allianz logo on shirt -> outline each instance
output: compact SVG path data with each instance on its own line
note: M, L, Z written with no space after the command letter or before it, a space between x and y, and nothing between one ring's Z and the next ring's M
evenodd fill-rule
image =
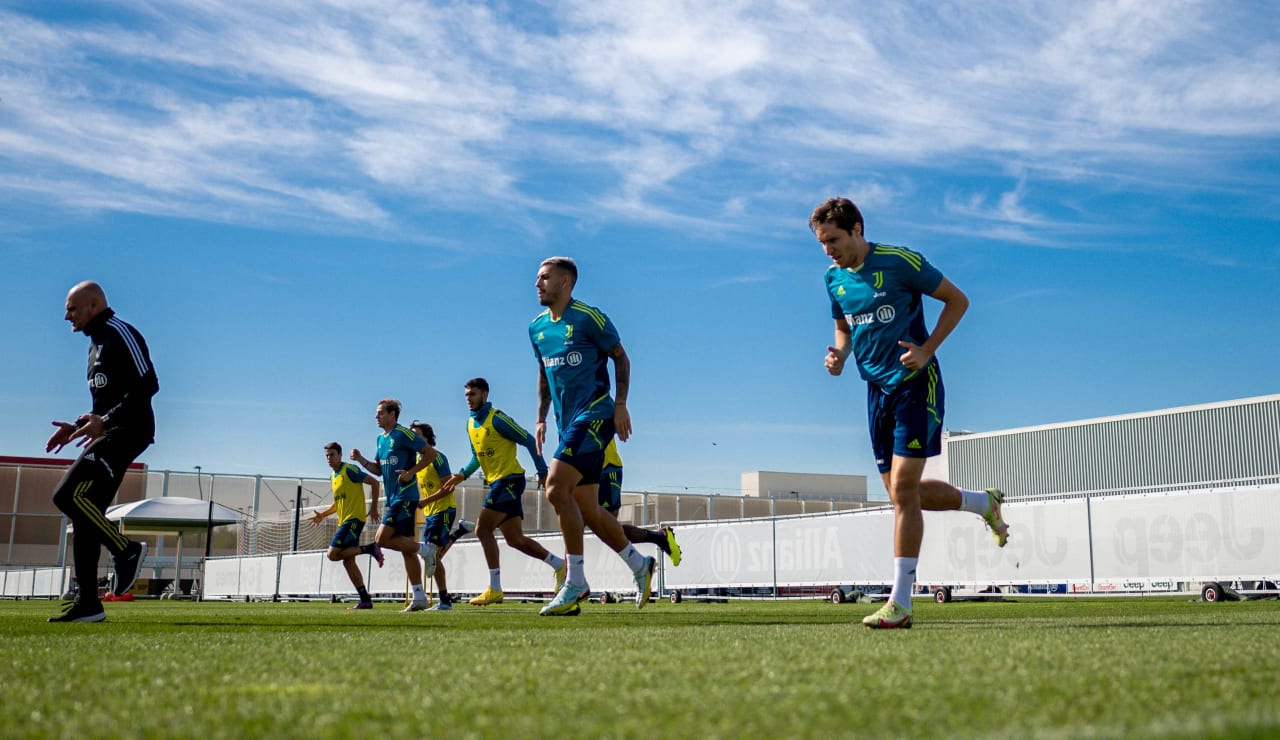
M566 365L573 366L577 366L581 364L583 360L583 355L577 350L568 352L564 357L543 357L543 363L544 367L558 367Z
M879 307L875 312L868 312L860 314L845 314L846 320L850 326L858 326L869 325L877 322L884 323L891 323L896 316L896 312L893 306L886 305Z

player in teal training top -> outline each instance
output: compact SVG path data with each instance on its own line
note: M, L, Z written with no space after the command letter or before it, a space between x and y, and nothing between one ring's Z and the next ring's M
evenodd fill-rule
M540 453L545 440L547 411L554 404L560 442L549 468L546 496L556 510L565 542L568 576L555 598L540 611L540 615L559 616L577 614L578 604L590 596L583 565L583 523L627 562L637 585L636 605L639 609L648 602L655 557L641 555L627 539L619 523L599 506L598 489L606 449L616 433L625 442L632 430L626 400L629 390L630 364L615 327L603 312L571 297L578 275L576 263L567 257L552 257L541 263L535 283L541 305L547 308L530 323L530 337L539 365L539 408L535 436ZM610 397L608 359L615 361L616 401Z
M399 551L402 555L414 598L405 611L422 611L430 606L423 588L422 565L419 559L420 547L416 539L415 528L419 497L416 474L434 461L438 452L421 437L408 428L398 424L401 407L399 400L387 398L378 403L375 420L383 432L378 438L376 461L367 460L357 448L351 451L351 458L375 474L381 474L385 493L384 517L375 536L376 542L383 548Z
M829 346L825 362L828 373L840 376L850 355L867 384L868 425L878 468L895 509L895 578L890 597L884 607L861 621L870 628L911 628L911 597L923 531L922 511L963 510L980 515L991 529L999 547L1004 547L1009 532L999 510L1004 495L995 487L984 492L960 490L941 480L921 479L926 458L940 453L945 392L935 352L960 321L968 306L968 298L917 252L901 247L869 242L864 238L864 219L854 203L844 198L831 198L816 208L808 223L833 263L825 272L825 282L835 325L834 346ZM944 303L932 333L925 328L922 307L924 294Z

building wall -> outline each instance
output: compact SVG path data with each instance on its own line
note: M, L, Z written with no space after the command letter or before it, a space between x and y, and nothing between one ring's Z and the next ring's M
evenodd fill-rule
M965 435L951 434L946 441L948 478L954 485L972 488L998 486L1013 497L1160 488L1214 482L1255 480L1280 476L1280 394L1248 399L1021 429Z
M762 471L750 471L742 473L742 495L748 497L787 499L822 499L838 501L854 501L865 502L867 498L867 477L859 475L840 475Z
M21 458L0 458L0 565L52 565L58 562L61 529L65 526L63 516L53 503L53 492L69 466L69 460L36 460ZM114 503L125 503L142 500L146 485L145 469L133 465L127 472Z

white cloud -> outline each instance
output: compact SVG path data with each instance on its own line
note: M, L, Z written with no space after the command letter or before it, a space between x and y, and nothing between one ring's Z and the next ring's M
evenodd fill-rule
M129 22L60 24L0 9L0 157L28 178L0 180L27 194L69 207L136 210L222 220L363 223L391 228L411 215L384 204L418 199L428 208L473 209L495 196L560 213L612 208L625 218L705 224L721 204L720 218L737 221L781 163L825 177L842 166L863 187L857 197L873 206L900 196L878 173L893 167L963 167L978 162L1021 165L1022 177L1077 179L1142 168L1151 173L1210 167L1280 134L1280 21L1250 4L1116 2L1014 5L928 3L871 5L848 9L810 2L576 2L515 6L433 5L382 0L251 4L177 0L127 8ZM1021 188L994 201L952 195L942 207L993 221L1007 236L1040 240L1054 224L1026 203ZM580 181L593 202L566 206L546 187ZM724 181L713 173L731 162L736 176ZM689 190L715 182L715 194Z

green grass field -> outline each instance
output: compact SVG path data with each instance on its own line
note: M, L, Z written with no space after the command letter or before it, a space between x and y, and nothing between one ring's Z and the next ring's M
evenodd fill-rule
M58 603L0 601L0 650L5 663L0 703L4 737L507 737L807 737L837 735L868 737L1132 737L1136 736L1277 737L1280 728L1280 601L1205 604L1183 599L1029 600L1001 603L917 603L914 630L873 633L853 623L874 607L815 601L653 604L638 613L632 605L589 605L578 618L539 618L532 603L460 608L450 613L401 614L389 603L364 613L327 603L204 603L156 601L106 605L110 621L99 624L45 624Z

